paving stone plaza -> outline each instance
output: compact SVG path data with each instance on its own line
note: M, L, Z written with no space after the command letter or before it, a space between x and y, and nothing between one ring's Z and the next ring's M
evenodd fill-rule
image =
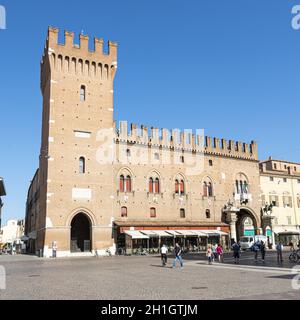
M134 300L139 299L170 300L236 299L240 300L251 299L259 300L272 299L300 299L300 290L293 289L292 282L297 271L291 269L296 266L288 262L288 253L284 253L284 261L282 265L278 265L275 252L268 252L265 264L259 260L255 264L252 252L243 253L239 265L233 263L232 255L225 256L225 264L214 263L212 267L208 265L203 254L189 255L184 255L184 268L171 269L174 257L170 256L167 267L161 267L160 256L125 256L97 258L93 257L87 258L42 259L30 256L0 256L0 265L6 269L6 290L0 290L0 300L13 299L48 299L52 300L77 299L89 300L94 299L103 300Z

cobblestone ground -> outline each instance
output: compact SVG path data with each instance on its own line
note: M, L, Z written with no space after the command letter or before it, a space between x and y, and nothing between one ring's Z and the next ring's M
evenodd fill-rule
M252 253L243 253L239 266L233 264L231 255L226 256L224 265L216 263L211 266L207 265L204 255L198 254L184 256L184 268L171 269L172 258L169 259L168 266L163 269L158 256L109 257L103 258L75 258L50 260L27 256L0 256L0 265L6 269L6 290L0 290L0 299L60 299L127 299L132 300L139 299L170 300L209 299L295 299L300 300L300 290L292 289L292 281L297 271L292 270L293 265L288 262L287 252L284 256L285 262L279 266L276 260L276 253L269 253L265 264L260 261L254 263Z

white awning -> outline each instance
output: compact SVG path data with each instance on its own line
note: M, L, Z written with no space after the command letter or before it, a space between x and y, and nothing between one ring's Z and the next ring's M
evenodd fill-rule
M159 236L158 234L151 230L141 230L140 232L145 235L149 237L153 237L151 238L155 237L158 238Z
M159 237L169 237L167 238L173 237L173 236L165 231L161 230L155 230L152 232L156 233Z
M176 230L176 232L185 236L192 236L196 237L198 236L194 231L190 230Z
M194 233L199 237L208 237L208 234L203 232L201 229L201 231L199 230L192 230L193 234Z
M129 236L133 239L149 239L149 237L147 235L143 234L139 231L125 231L125 234Z
M202 230L200 231L208 235L208 237L224 236L228 236L229 234L219 230Z
M174 230L166 230L166 232L173 236L181 236L183 235Z

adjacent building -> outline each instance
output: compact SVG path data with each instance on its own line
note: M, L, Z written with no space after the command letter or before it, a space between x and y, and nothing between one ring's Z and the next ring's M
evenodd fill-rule
M41 90L43 97L42 136L39 168L36 172L28 192L26 215L26 234L29 238L30 250L34 252L42 250L46 256L52 255L52 248L57 248L57 256L66 256L83 252L104 254L108 248L113 252L123 249L131 251L140 247L157 248L164 242L174 244L175 239L185 246L193 247L219 241L228 246L230 239L237 240L251 229L255 233L265 232L261 228L260 177L257 144L253 141L249 143L208 137L201 131L194 133L140 126L121 121L118 125L114 118L114 81L117 69L117 44L109 40L107 52L103 52L103 39L94 39L94 51L89 50L89 37L80 34L79 45L74 43L74 33L65 31L65 44L58 44L58 29L50 27L41 64Z
M1 228L0 242L3 244L9 243L12 244L19 244L22 240L23 235L24 237L24 220L8 220L6 225Z
M4 182L4 180L1 176L0 178L0 229L1 229L2 213L2 208L4 204L1 197L6 196L6 192Z
M287 246L291 241L295 243L299 241L300 233L300 164L281 160L276 160L270 157L268 160L260 162L260 183L262 192L261 196L262 204L263 223L268 230L268 235L272 238L272 242L274 243L280 240Z

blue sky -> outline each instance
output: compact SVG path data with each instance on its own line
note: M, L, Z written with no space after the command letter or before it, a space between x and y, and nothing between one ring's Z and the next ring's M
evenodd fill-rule
M8 196L4 200L3 222L10 218L22 218L24 214L27 189L37 167L40 146L42 101L39 86L39 64L43 49L48 25L73 31L79 34L82 30L91 37L95 36L119 42L118 71L115 84L115 119L160 127L188 129L204 128L207 135L248 142L254 140L258 141L260 158L264 159L270 155L276 158L300 162L299 126L300 112L299 104L300 80L298 76L300 68L300 32L291 28L292 9L300 0L232 0L228 1L220 0L209 1L203 0L160 0L66 1L0 0L0 4L5 6L7 13L7 30L0 30L0 134L1 138L0 159L0 173L5 179Z

